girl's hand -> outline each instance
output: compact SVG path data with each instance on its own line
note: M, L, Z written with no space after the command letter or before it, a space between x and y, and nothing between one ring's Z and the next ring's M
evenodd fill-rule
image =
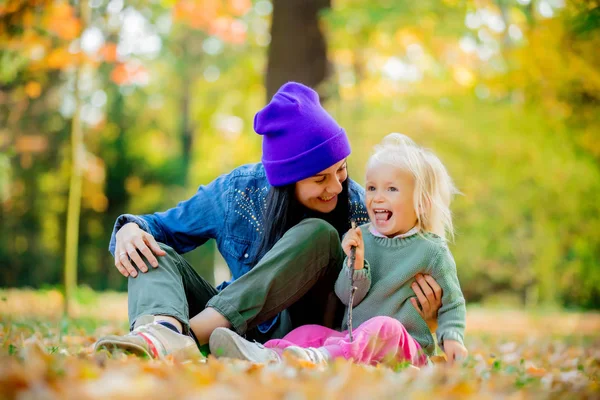
M350 266L351 258L351 249L353 246L356 247L355 260L354 269L359 270L364 268L364 242L362 236L362 231L357 227L348 231L344 238L342 242L342 247L344 251L348 258L349 268Z
M143 273L148 271L146 264L139 255L138 250L143 254L148 261L154 268L158 267L158 261L154 255L163 256L167 253L159 247L153 236L142 230L136 223L127 223L119 229L116 235L115 260L115 265L121 274L126 277L130 276L137 277L137 272L131 262L132 260Z
M442 296L443 292L441 288L433 278L429 275L416 274L415 281L411 286L417 297L418 298L410 298L411 303L427 324L432 333L436 331L438 325L437 321L438 311L442 304Z
M454 340L445 340L443 344L443 349L446 355L447 359L450 364L454 364L454 362L458 362L466 359L468 354L468 350L459 342Z

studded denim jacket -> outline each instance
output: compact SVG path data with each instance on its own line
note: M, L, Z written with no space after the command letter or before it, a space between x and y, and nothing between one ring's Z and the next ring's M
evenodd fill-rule
M262 227L263 212L269 187L263 165L256 163L241 166L205 185L200 186L196 194L189 199L166 211L143 215L126 214L119 216L114 226L108 250L114 255L116 232L124 225L133 221L143 230L153 235L156 240L171 247L180 254L188 252L203 244L210 239L215 239L219 250L231 271L232 279L219 285L216 289L221 290L234 280L246 273L257 263L257 255ZM364 189L354 181L350 180L349 187L350 213L359 225L368 222L368 216L364 203ZM262 332L267 332L275 323L275 319L262 324L259 328Z

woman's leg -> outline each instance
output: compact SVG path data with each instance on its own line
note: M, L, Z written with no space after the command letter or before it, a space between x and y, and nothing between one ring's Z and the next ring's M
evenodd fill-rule
M218 293L216 289L202 278L185 259L169 246L159 243L159 246L168 253L162 257L158 257L159 266L155 268L148 266L148 273L138 273L136 278L129 277L128 288L128 305L131 328L133 328L136 320L143 315L149 315L158 316L156 320L164 319L170 322L168 317L172 317L181 323L184 333L189 333L189 316L197 314L203 310L210 299Z
M242 335L259 324L272 318L283 310L289 308L306 296L310 297L311 308L302 310L302 316L295 319L300 323L325 324L327 304L331 301L335 281L342 266L343 254L337 232L331 225L321 219L306 219L289 230L258 263L253 269L232 283L208 301L207 308L191 320L190 324L200 343L206 343L214 329L221 325L216 324L228 321L236 332ZM290 312L292 324L296 326L294 314ZM224 318L219 319L218 313Z
M325 341L323 348L334 358L342 357L346 359L353 359L356 363L371 364L407 361L416 366L421 366L427 364L427 359L418 342L408 333L403 325L397 320L389 317L379 316L371 319L363 323L353 332L354 340L350 343L348 334L343 338L337 338L333 337Z
M189 314L193 315L201 311L212 296L218 291L200 277L186 261L169 246L158 244L167 254L159 259L158 269L148 265L148 273L138 273L136 278L129 278L129 291L128 296L131 331L128 335L110 335L99 338L95 345L96 350L105 349L109 351L117 350L126 351L155 358L173 357L180 359L202 358L195 341L189 335ZM163 322L168 322L181 332L177 332Z

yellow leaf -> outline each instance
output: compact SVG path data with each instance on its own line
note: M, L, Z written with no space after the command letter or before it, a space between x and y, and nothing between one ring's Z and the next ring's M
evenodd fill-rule
M33 81L26 83L25 90L25 94L26 92L27 96L33 99L33 98L37 98L40 96L41 92L41 87L40 83Z
M526 373L532 376L539 377L543 377L548 372L543 368L538 368L533 366L529 366L531 367L527 368Z
M67 50L63 48L53 49L47 58L47 64L49 68L54 69L62 69L70 65L71 61L71 57Z
M474 393L475 389L472 385L467 382L461 382L452 388L451 392L452 394L461 395L469 395Z

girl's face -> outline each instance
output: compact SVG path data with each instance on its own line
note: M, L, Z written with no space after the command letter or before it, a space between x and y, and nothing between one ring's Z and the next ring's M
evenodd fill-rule
M295 195L299 202L308 209L322 213L328 213L333 211L337 205L338 195L342 190L342 184L347 178L347 167L345 159L313 176L297 182L295 186Z
M376 229L382 234L391 237L407 232L417 224L417 217L414 208L413 196L415 183L412 175L398 168L387 165L375 165L367 170L366 179L366 204L370 219Z

